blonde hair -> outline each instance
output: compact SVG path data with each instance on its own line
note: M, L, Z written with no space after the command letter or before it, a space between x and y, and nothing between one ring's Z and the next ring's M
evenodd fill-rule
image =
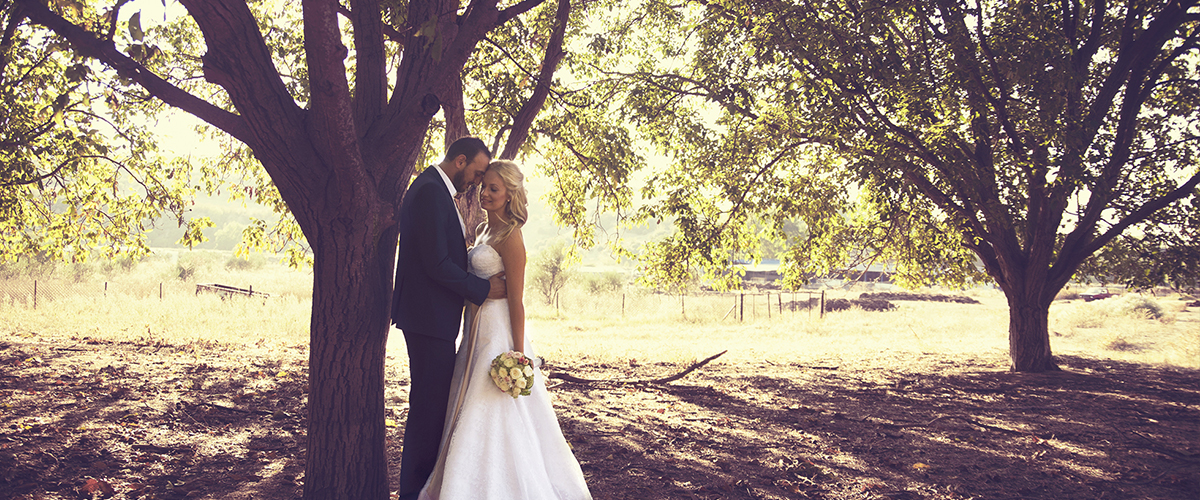
M504 221L506 225L499 231L494 233L498 241L504 241L515 229L524 225L528 219L527 193L523 183L524 176L518 164L510 160L494 160L488 165L487 170L496 172L501 179L508 193L509 199L506 204Z

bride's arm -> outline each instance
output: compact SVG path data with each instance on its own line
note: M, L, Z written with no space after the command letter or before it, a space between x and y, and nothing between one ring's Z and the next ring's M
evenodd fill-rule
M524 352L525 314L523 301L524 281L526 262L526 252L520 227L516 228L508 237L496 246L504 265L508 305L514 345L514 350Z

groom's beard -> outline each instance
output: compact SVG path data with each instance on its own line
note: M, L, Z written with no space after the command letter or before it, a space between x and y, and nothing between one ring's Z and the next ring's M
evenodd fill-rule
M466 184L465 175L465 170L455 173L451 180L456 189L460 193L465 192L468 187Z

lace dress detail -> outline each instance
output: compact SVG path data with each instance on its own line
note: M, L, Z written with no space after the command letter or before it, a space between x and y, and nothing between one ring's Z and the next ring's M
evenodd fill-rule
M437 465L420 494L420 500L488 499L561 500L591 499L580 467L563 436L546 389L544 376L538 369L531 395L515 399L497 389L488 374L491 360L502 353L513 349L507 299L490 299L474 311L469 307L465 323L467 330L457 355L445 430ZM504 270L500 256L490 245L480 244L469 251L469 272L486 279ZM531 357L535 355L527 333L522 351Z

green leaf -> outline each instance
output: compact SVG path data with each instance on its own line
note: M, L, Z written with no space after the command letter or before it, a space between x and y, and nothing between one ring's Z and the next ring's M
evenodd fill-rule
M132 39L139 42L143 40L144 34L140 21L140 11L131 16L128 22L128 30Z

